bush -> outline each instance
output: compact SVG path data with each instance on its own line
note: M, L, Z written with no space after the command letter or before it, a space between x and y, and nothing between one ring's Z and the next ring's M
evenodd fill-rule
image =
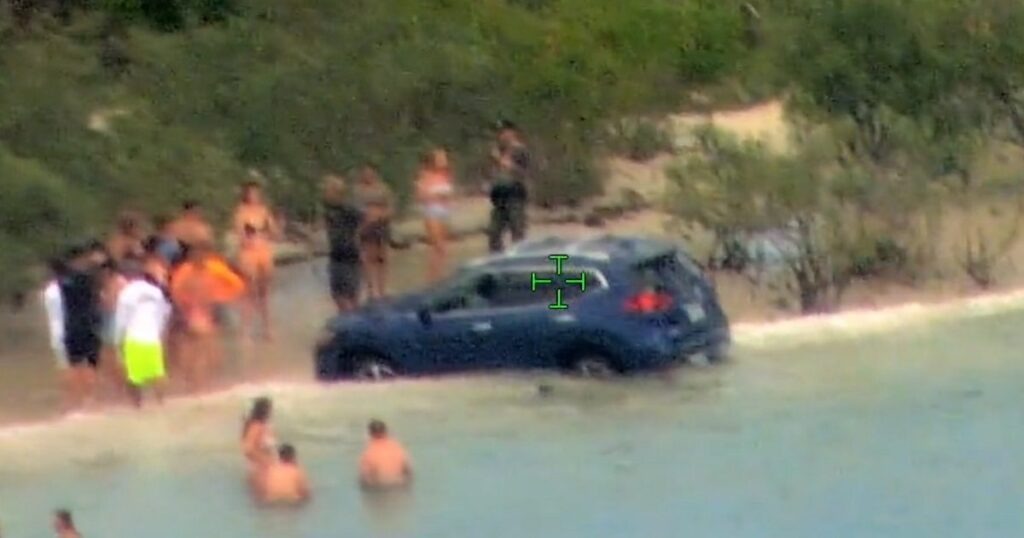
M653 121L649 120L630 121L621 121L613 131L609 145L614 152L624 155L633 160L639 162L647 161L660 154L670 152L674 149L673 139L670 132Z

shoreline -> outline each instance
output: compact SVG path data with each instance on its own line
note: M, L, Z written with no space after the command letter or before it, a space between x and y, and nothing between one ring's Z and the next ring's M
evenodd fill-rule
M811 345L871 334L883 334L902 329L918 327L955 319L991 316L1024 308L1024 286L937 300L919 300L894 303L879 307L848 308L833 313L752 320L733 319L733 340L736 347L751 349L783 349L803 345ZM223 382L203 393L194 395L180 393L168 394L163 405L150 404L142 409L136 409L126 403L111 404L65 414L57 413L39 418L0 420L0 442L22 434L41 433L56 427L66 427L91 421L123 417L137 417L144 413L158 413L189 406L201 406L209 402L268 393L272 394L296 390L348 390L376 386L356 383L321 383L313 379L305 380L272 375L263 379L243 379ZM454 375L401 379L393 383L437 382L449 379L469 379L472 375Z

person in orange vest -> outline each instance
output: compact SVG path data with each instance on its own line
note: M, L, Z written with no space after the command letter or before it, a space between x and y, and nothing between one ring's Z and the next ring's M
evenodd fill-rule
M219 332L216 317L216 308L220 305L236 301L245 293L246 284L243 278L206 243L190 247L186 260L175 269L171 276L170 293L181 322L180 360L190 389L194 391L201 390L207 386L211 371L220 365L222 356Z

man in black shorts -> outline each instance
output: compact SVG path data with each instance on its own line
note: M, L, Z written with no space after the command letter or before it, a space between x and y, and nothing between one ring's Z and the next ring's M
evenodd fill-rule
M61 295L64 312L64 343L68 364L71 369L70 380L73 405L80 406L91 400L94 395L96 380L96 369L98 365L101 345L100 332L101 320L99 302L99 291L96 270L92 260L93 252L84 248L72 248L68 254L68 271L60 282Z
M357 306L362 279L362 263L359 242L359 237L364 220L362 212L351 203L345 193L345 181L337 176L330 175L325 179L324 192L324 216L329 245L329 274L331 294L340 312L352 310Z

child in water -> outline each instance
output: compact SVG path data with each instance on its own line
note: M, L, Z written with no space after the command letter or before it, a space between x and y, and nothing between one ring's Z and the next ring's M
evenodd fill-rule
M260 490L262 502L272 504L299 504L309 500L311 496L308 478L302 467L298 463L295 448L288 444L283 444L278 451L278 460L272 463L265 469Z

